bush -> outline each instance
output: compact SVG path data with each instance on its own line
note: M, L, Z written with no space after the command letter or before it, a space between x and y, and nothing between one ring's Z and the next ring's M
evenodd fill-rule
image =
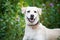
M23 35L22 30L20 26L20 14L19 10L20 12L20 7L18 5L19 0L1 0L0 3L1 4L0 7L0 40L21 40L22 35L22 33Z

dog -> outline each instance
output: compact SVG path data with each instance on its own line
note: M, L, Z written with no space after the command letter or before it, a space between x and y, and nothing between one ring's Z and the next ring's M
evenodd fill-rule
M26 24L25 31L24 35L23 40L57 40L57 39L60 35L60 29L49 29L44 26L44 25L39 22L39 15L43 14L42 13L42 8L32 7L22 7L21 9L23 14L25 15L25 22Z

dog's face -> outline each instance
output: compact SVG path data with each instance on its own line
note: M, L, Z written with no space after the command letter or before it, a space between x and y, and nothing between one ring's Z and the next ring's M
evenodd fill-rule
M25 15L25 17L26 23L31 24L31 25L37 23L39 20L39 13L41 16L42 9L41 8L33 7L23 7L22 9L22 13L26 14Z

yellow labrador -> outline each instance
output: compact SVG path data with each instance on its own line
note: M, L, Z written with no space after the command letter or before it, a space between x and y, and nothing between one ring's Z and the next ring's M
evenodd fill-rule
M41 15L42 11L42 9L41 8L33 7L24 7L21 9L22 11L23 14L24 12L26 24L24 38L23 36L23 40L57 40L57 39L60 35L60 29L49 29L47 28L39 22L39 15Z

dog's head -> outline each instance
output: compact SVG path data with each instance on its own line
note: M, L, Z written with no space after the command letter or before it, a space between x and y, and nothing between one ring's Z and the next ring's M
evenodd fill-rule
M39 15L41 15L42 9L41 8L33 7L23 7L22 9L22 13L26 15L25 16L26 23L31 25L36 24L39 20Z

